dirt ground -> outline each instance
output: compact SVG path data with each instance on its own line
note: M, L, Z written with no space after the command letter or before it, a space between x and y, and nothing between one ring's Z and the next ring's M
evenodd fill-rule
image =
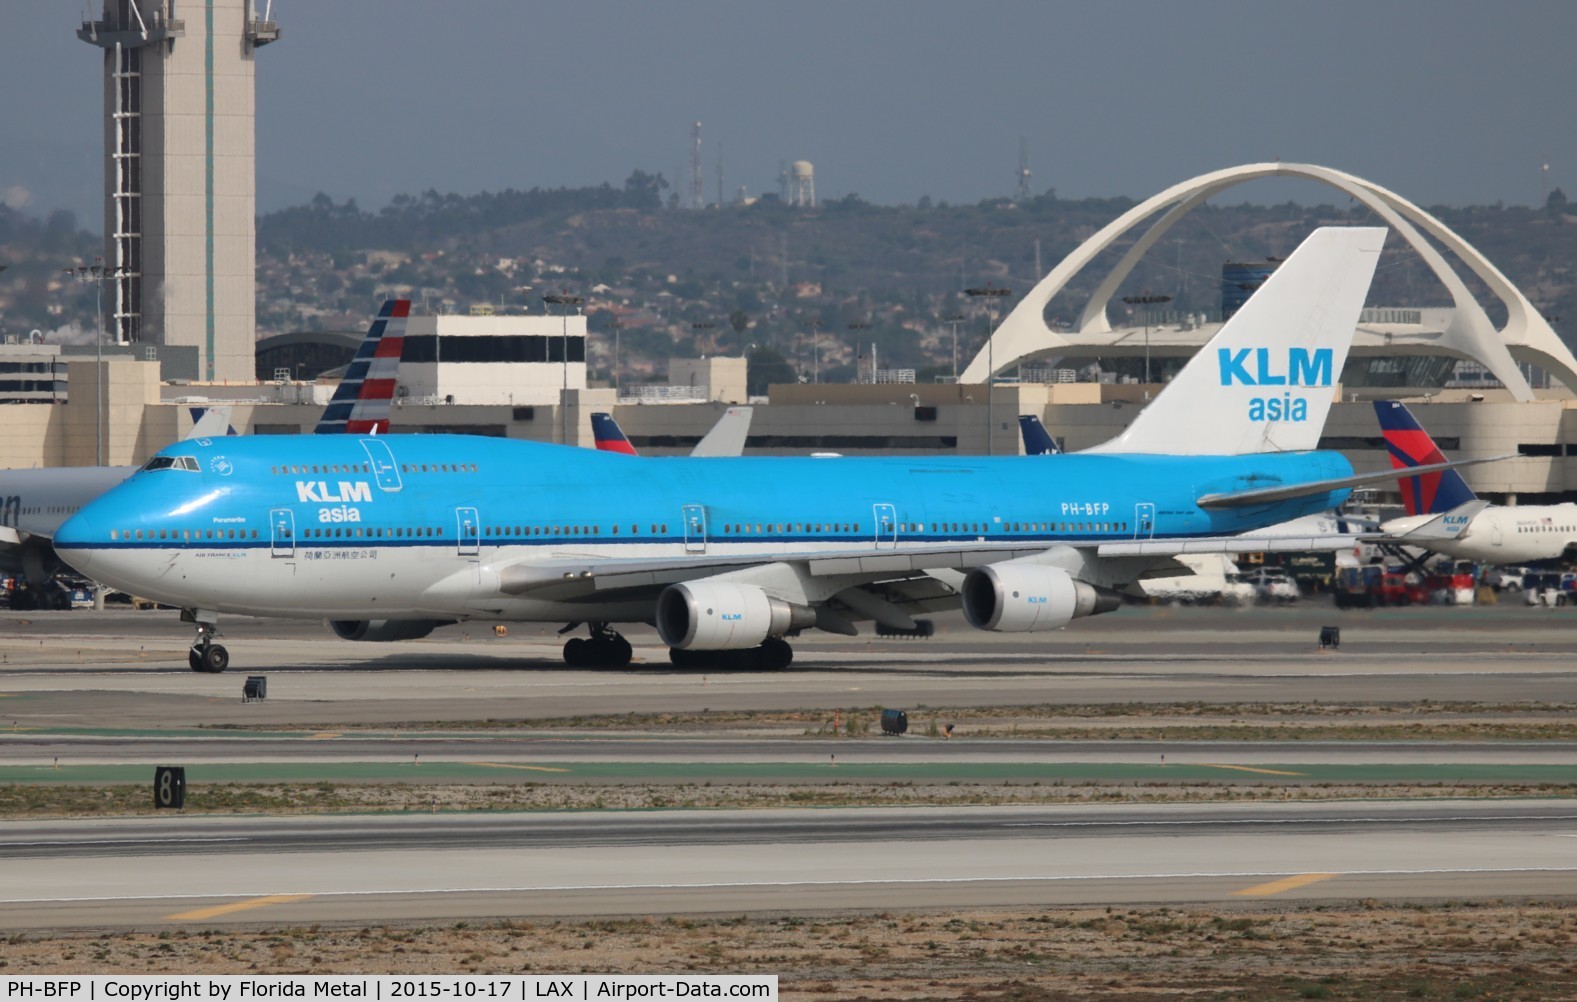
M1537 903L1436 903L1405 907L1354 904L1227 908L1118 908L573 921L493 921L405 927L238 927L127 933L23 934L0 942L3 976L32 974L411 973L776 973L784 999L954 1000L1471 999L1556 1000L1577 997L1577 905Z

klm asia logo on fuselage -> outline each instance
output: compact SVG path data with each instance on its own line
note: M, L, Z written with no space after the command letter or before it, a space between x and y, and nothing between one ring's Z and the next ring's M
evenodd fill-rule
M1220 384L1224 387L1239 385L1257 387L1329 387L1333 385L1334 351L1329 348L1314 349L1288 348L1284 365L1266 348L1219 348L1218 353ZM1303 396L1285 390L1279 395L1255 396L1249 400L1249 419L1253 421L1307 421L1309 404Z
M323 523L338 522L361 522L361 510L349 505L372 501L372 494L369 482L339 482L332 489L327 481L296 481L296 487L299 501L305 503L318 503L338 505L319 509L318 521Z

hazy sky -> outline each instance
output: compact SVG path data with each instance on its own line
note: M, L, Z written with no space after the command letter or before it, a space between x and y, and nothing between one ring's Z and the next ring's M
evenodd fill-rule
M773 191L780 160L811 159L821 198L854 193L881 204L932 198L966 202L1014 191L1020 136L1027 140L1035 191L1054 186L1062 196L1143 196L1204 170L1259 160L1305 160L1357 173L1425 205L1541 201L1548 185L1577 193L1577 3L1570 0L1191 0L1080 3L900 0L799 0L789 3L653 0L276 0L282 39L257 53L257 125L260 210L302 202L319 190L375 208L397 193L619 183L635 168L662 173L688 190L691 122L703 121L705 192L714 200L720 142L726 190ZM38 211L68 207L97 228L101 55L74 37L83 0L5 0L0 17L0 197ZM1291 181L1230 195L1235 202L1331 197Z

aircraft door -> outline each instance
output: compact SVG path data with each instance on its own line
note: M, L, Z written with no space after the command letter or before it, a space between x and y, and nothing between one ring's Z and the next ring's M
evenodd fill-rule
M683 506L682 517L685 553L705 553L707 548L706 517L704 505L691 504Z
M1151 503L1139 503L1135 506L1134 529L1134 539L1146 539L1153 538L1155 523L1155 505Z
M380 490L391 492L399 491L402 486L398 466L387 443L375 438L362 438L360 442L370 461L370 465Z
M456 511L458 547L457 554L463 556L473 556L479 554L480 536L480 526L478 510L473 507L458 507Z
M1491 533L1491 542L1492 546L1497 547L1503 546L1503 536L1501 524L1498 519L1490 519Z
M271 537L271 556L278 558L293 558L295 554L294 531L294 516L292 510L284 508L271 509L270 515Z
M877 549L895 549L897 544L898 529L895 506L891 504L879 503L873 505L873 512L875 528L875 544Z

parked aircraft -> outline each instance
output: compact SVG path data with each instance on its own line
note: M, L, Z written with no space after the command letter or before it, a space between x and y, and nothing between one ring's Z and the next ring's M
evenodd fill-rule
M138 471L135 466L106 466L0 470L0 569L22 575L33 590L40 590L61 568L51 538L60 525L83 506ZM374 435L388 431L395 376L401 353L409 300L385 301L315 430L319 434L346 432ZM184 441L220 439L237 434L230 424L230 407L191 408L194 424Z
M1375 407L1394 469L1413 471L1397 479L1407 516L1382 523L1381 530L1398 541L1462 559L1488 564L1525 564L1558 559L1568 562L1577 557L1577 504L1494 506L1478 498L1455 469L1419 473L1445 461L1443 453L1402 402L1375 401Z
M134 477L83 509L60 529L55 544L76 568L97 579L189 610L198 632L189 659L194 670L223 671L230 657L214 640L220 613L326 618L341 638L367 640L411 639L458 620L587 623L591 635L564 645L571 664L627 665L632 650L612 624L654 622L676 665L777 668L793 658L785 635L811 627L851 635L860 619L909 628L917 611L961 606L971 626L1002 632L1044 632L1111 609L1145 569L1178 553L1221 551L1247 530L1330 509L1355 486L1394 476L1390 471L1357 475L1340 453L1315 451L1386 230L1325 228L1313 233L1121 435L1083 453L1037 458L640 458L531 442L462 436L272 436L171 446ZM1309 540L1259 540L1255 548L1307 549Z
M750 406L734 406L728 408L709 431L692 450L690 457L740 456L743 452L753 412ZM631 455L638 455L633 445L611 414L604 412L595 412L590 415L595 446L600 451Z

